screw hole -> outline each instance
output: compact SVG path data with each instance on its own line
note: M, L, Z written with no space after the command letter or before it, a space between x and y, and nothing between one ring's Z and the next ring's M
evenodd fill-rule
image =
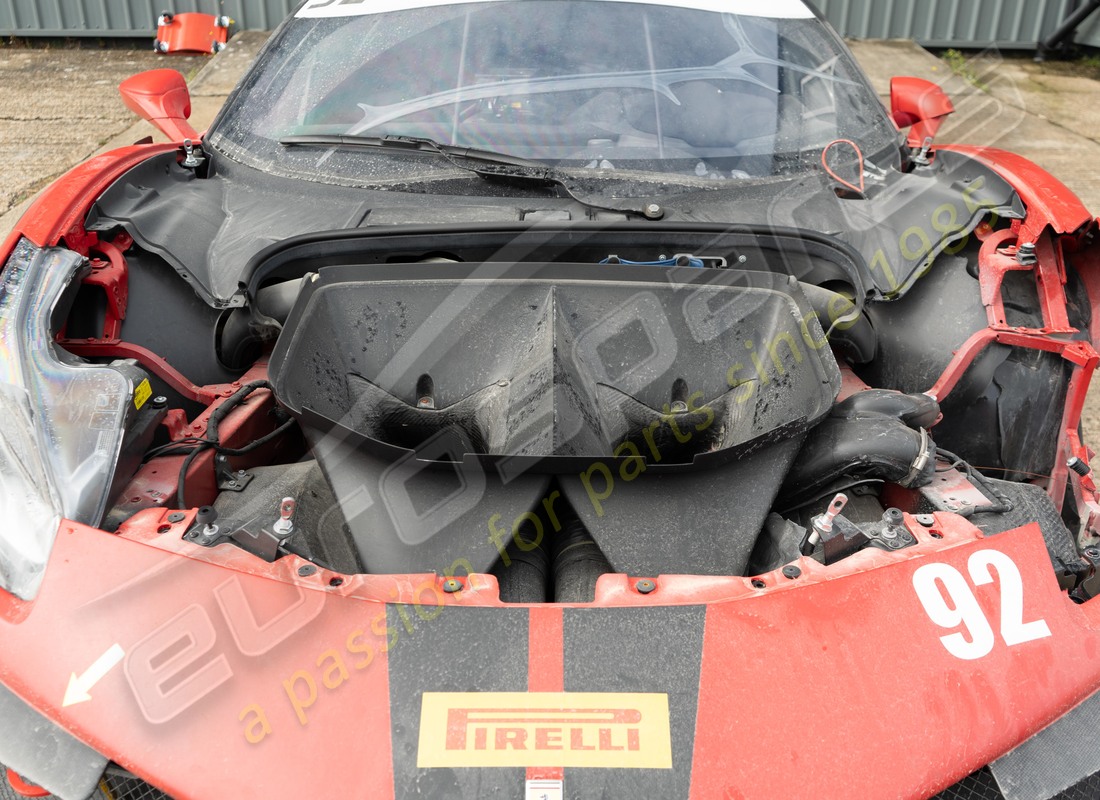
M766 588L767 585L766 582L760 579L753 579L751 582L752 586L757 589L761 589Z
M932 538L937 539L944 539L943 534L937 531L932 531L930 534Z
M172 528L172 526L167 524L163 524L157 527L157 534L163 534L169 532Z
M334 577L329 581L329 585L333 587L338 587L343 585L344 581L342 578Z

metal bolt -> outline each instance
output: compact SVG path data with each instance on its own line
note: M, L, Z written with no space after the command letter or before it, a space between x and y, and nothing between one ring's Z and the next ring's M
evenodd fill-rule
M1037 261L1036 252L1036 245L1032 242L1027 242L1019 245L1017 249L1017 262L1024 266L1034 265Z
M836 495L829 505L825 514L817 518L814 522L814 527L823 534L832 532L833 522L838 515L843 511L848 502L848 497L842 493Z
M1092 469L1081 459L1076 457L1072 457L1067 461L1067 465L1070 470L1082 477L1088 476Z
M463 586L462 582L455 578L449 578L444 580L442 586L444 592L449 593L456 593L462 590Z
M794 565L789 565L782 568L782 573L787 579L792 580L800 578L802 574L802 572L800 568Z
M902 525L904 518L903 512L899 509L895 508L889 508L884 513L882 518L884 523L889 526L898 526Z
M1095 547L1091 547L1084 550L1084 555L1091 560L1100 560L1100 548Z
M181 163L181 166L188 169L194 169L200 166L205 162L205 158L202 154L201 146L197 147L191 139L185 139L183 145L185 156Z
M316 566L312 565L304 565L298 568L298 575L302 577L307 577L315 574L317 570Z
M293 534L294 530L293 518L296 510L296 500L292 497L285 497L281 502L279 511L280 515L280 519L275 522L271 531L277 536L282 537L287 537Z
M152 407L157 409L166 407L169 399L165 396L156 396L151 400Z
M219 526L215 524L218 517L217 510L210 506L203 506L198 509L196 516L196 523L201 526L201 535L206 538L211 539L217 536L219 532Z
M664 215L664 209L658 204L652 203L646 205L644 209L644 216L649 219L654 220L660 220Z
M657 585L655 581L651 579L641 579L636 584L636 590L641 594L646 595L652 593L657 589Z

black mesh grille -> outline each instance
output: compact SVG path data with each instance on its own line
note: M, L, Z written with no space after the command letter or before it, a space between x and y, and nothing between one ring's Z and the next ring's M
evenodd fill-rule
M932 800L1003 800L1003 796L990 770L986 767L976 772L940 793ZM1049 800L1100 800L1100 773L1096 773L1057 795Z
M113 766L108 768L100 787L99 797L95 800L152 800L172 800L168 795L122 769Z
M168 795L122 769L111 765L101 781L99 790L92 796L91 800L172 800ZM0 764L0 800L23 800L22 796L13 791L6 780L5 768ZM56 800L53 795L49 795L45 800Z
M989 769L985 767L945 790L936 796L933 800L1002 800L1003 797L992 774Z
M1058 795L1054 800L1097 800L1100 796L1100 772L1090 776Z

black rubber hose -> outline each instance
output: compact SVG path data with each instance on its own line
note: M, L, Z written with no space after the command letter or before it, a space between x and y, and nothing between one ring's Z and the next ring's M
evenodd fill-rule
M878 337L871 323L862 311L846 297L830 290L803 282L800 286L817 317L830 343L853 364L868 364L876 358L878 344Z
M553 564L554 586L554 601L561 603L592 603L595 599L597 582L600 576L614 571L611 564L579 518L574 518L565 524L555 543Z
M304 284L304 278L275 284L261 289L250 306L228 310L219 320L216 336L216 352L223 366L233 370L245 369L255 361L265 340L273 338L289 316Z
M841 481L881 480L910 488L918 488L931 482L935 468L936 447L924 429L939 419L940 411L937 401L925 394L909 395L881 390L870 390L855 395L836 405L828 418L810 433L784 483L780 496L784 507L795 508L819 498L822 492Z
M871 479L895 483L908 488L916 488L930 483L935 467L935 449L926 433L911 429L896 419L884 416L849 418L829 418L812 432L782 487L781 496L785 506L794 508L816 497L829 486L845 480L857 481Z
M548 599L550 559L547 541L538 539L538 532L530 522L525 520L517 532L518 537L523 540L523 546L513 537L491 571L498 581L500 600L505 603L545 603Z
M941 412L938 402L932 397L922 394L907 394L877 389L857 393L835 407L830 416L844 418L852 418L869 415L882 415L897 419L912 428L931 428L938 420Z

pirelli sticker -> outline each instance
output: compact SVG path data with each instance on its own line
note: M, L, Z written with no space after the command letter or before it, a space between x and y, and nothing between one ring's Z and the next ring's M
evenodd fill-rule
M550 767L672 769L669 707L667 694L541 693L423 693L417 767L421 768Z

